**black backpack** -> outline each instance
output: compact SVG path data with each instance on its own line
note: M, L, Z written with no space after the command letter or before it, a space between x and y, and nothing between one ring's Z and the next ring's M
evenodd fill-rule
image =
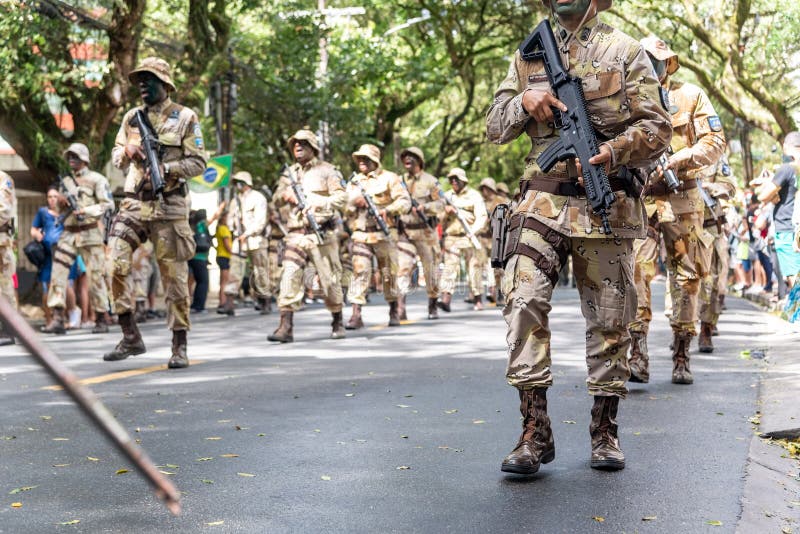
M201 254L208 253L212 246L212 238L203 221L203 230L200 229L201 223L196 224L194 228L194 237L196 248L196 254Z
M32 239L22 250L30 262L40 270L45 265L47 257L47 252L44 243Z

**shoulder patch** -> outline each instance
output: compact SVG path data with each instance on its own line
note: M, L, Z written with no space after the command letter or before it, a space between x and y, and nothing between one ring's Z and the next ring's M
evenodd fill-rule
M193 128L194 142L195 146L199 149L203 149L203 141L201 128L199 123L195 123Z
M717 116L710 116L707 118L710 129L715 132L718 132L722 130L722 124L720 118Z
M669 92L666 88L662 87L660 87L660 92L659 90L661 103L663 108L668 111L670 110L669 99Z

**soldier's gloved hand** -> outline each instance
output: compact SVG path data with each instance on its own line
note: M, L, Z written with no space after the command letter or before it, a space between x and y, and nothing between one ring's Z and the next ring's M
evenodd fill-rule
M538 122L545 123L554 122L554 117L551 107L555 107L563 112L567 112L567 106L547 91L532 89L527 89L523 94L522 105L527 113Z
M692 156L691 152L688 148L684 148L669 157L669 161L668 168L672 169L677 171L687 166Z

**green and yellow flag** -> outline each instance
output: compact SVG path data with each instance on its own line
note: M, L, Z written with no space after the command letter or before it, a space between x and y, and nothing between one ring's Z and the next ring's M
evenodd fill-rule
M189 180L189 187L192 192L199 193L207 193L229 185L230 178L232 174L233 158L231 154L215 156L209 160L207 167L202 175L196 176Z

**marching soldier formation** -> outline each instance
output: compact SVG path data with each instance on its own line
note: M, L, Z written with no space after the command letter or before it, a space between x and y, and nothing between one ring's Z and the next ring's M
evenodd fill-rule
M233 175L234 196L227 204L227 227L231 229L230 273L218 313L235 316L236 300L249 271L249 286L262 315L270 314L273 297L281 317L268 341L293 343L296 317L316 279L331 320L332 340L364 327L362 311L374 284L388 304L388 326L396 327L408 319L406 299L417 283L425 288L429 321L452 309L463 265L473 311L483 310L485 300L503 307L508 347L507 382L518 391L523 430L519 440L500 466L503 472L533 474L556 457L546 392L553 383L549 319L550 300L560 272L570 260L585 322L588 393L592 396L590 435L592 469L618 470L626 467L616 422L620 403L627 394L626 382L649 382L648 330L652 318L650 289L663 240L671 301L673 383L691 385L690 342L699 330L699 351L710 353L727 281L728 251L724 206L737 192L723 155L726 143L719 118L701 88L674 79L679 57L655 36L638 41L598 19L612 0L541 0L554 16L554 26L542 24L513 58L485 119L488 141L503 145L527 134L532 144L514 199L505 183L485 176L474 189L464 168L454 167L445 175L451 189L445 193L427 169L424 151L411 145L400 152L402 175L385 168L380 148L367 143L351 154L355 170L349 179L323 158L318 137L308 129L300 129L286 141L292 164L284 167L273 191L255 189L253 176L242 169ZM166 61L147 57L129 76L144 103L126 112L112 152L112 163L126 173L123 197L107 238L112 260L110 295L103 277L103 236L98 221L113 205L106 177L91 171L88 147L75 142L63 153L72 173L60 180L65 232L54 252L55 264L47 301L55 312L44 332L65 334L64 303L68 272L78 253L87 261L97 333L107 332L109 295L124 337L102 359L115 362L147 351L136 321L143 318L148 281L134 267L154 254L166 294L167 324L173 336L168 368L188 367L189 298L186 263L195 253L186 180L203 172L207 158L197 114L169 98L176 88ZM580 84L588 153L548 165L549 153L568 141L556 125L567 117L566 93L550 84L557 66L565 69L568 81ZM0 271L3 295L12 299L14 182L0 172ZM153 134L161 147L154 156L147 147ZM353 308L346 323L342 313L347 302ZM0 345L14 341L1 329ZM600 188L601 208L592 196Z

